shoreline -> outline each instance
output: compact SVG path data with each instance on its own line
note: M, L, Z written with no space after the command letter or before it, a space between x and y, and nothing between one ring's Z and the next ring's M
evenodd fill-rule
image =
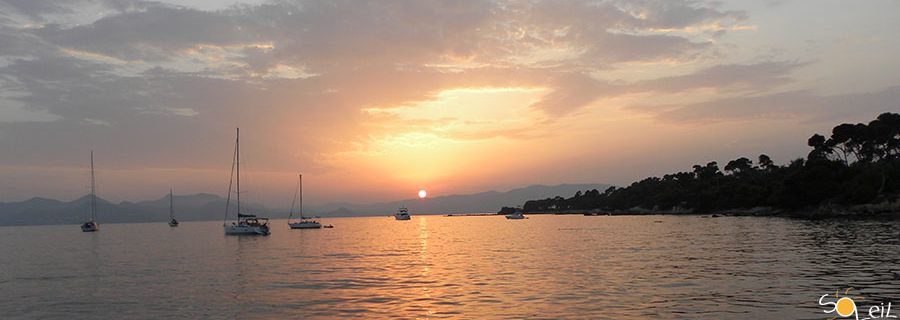
M802 209L785 209L769 207L742 208L706 211L695 211L690 209L656 210L637 207L627 210L615 210L607 211L595 209L575 209L557 210L523 211L525 215L573 215L596 216L631 216L654 215L701 216L742 216L765 217L783 217L813 220L820 219L852 219L856 218L869 219L889 218L900 219L900 200L892 202L887 201L880 203L849 206L831 205L824 205L816 208ZM501 212L495 215L503 215Z

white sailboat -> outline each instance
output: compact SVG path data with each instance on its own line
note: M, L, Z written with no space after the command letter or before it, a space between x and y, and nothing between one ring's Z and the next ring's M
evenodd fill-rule
M396 220L410 220L411 218L406 207L400 207L394 216Z
M93 154L92 149L90 158L91 162L91 187L90 208L91 206L90 215L90 221L86 222L81 225L81 230L84 232L94 232L99 231L99 224L96 220L96 194L94 169Z
M226 201L225 220L223 226L226 235L270 235L270 230L268 224L268 218L263 218L250 214L245 214L241 213L240 198L240 142L239 127L236 130L236 140L230 183L229 181L228 196ZM236 196L237 220L228 224L228 212L230 203L232 182L236 182Z
M317 221L311 218L303 216L302 193L302 174L300 174L298 178L298 182L294 197L292 203L291 210L289 214L288 224L291 229L315 229L322 228L322 225ZM298 197L299 194L299 201L300 213L299 211L300 220L293 222L291 221L293 214L295 203Z
M171 227L177 227L179 226L179 222L175 219L174 214L174 200L173 191L174 190L170 189L170 197L169 195L170 201L170 220L167 224Z

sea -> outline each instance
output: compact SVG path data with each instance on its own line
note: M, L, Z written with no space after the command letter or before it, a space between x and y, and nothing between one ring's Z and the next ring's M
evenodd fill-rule
M900 317L900 220L801 220L771 217L533 215L524 220L508 220L501 216L456 217L415 215L409 222L385 217L322 218L333 229L289 230L286 220L273 220L271 236L224 236L221 221L185 222L175 229L164 223L102 224L100 233L82 233L77 225L0 227L0 319L609 319L844 319L831 311L838 298L850 297L861 319L869 317L872 306Z

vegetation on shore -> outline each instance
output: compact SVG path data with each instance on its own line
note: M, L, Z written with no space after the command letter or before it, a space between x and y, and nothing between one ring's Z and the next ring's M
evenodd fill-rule
M829 138L816 133L807 142L812 149L806 159L800 157L786 165L776 165L765 153L756 157L756 163L749 158L743 157L729 161L721 170L717 162L693 166L693 170L644 179L622 188L612 187L602 191L596 189L579 192L569 198L560 197L527 201L522 208L503 207L500 214L518 210L526 212L576 211L700 213L707 212L748 210L752 208L771 208L755 212L835 212L834 208L849 208L873 204L888 204L878 210L897 210L900 191L900 113L883 113L867 124L842 124L833 128Z

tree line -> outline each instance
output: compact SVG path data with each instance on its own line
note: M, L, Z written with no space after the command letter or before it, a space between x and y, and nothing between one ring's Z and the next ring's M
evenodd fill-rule
M729 161L722 167L715 161L702 165L694 165L692 170L643 179L625 187L611 187L605 190L592 190L580 191L570 198L558 197L527 201L522 208L503 208L501 212L521 210L527 212L562 210L589 210L622 211L641 209L659 211L679 211L708 212L722 210L762 207L796 210L816 208L825 205L850 205L874 203L896 199L900 188L900 113L883 113L867 124L842 124L834 127L829 138L817 133L808 139L808 144L812 149L806 158L799 158L784 165L776 165L769 156L763 154L753 159L743 157Z

